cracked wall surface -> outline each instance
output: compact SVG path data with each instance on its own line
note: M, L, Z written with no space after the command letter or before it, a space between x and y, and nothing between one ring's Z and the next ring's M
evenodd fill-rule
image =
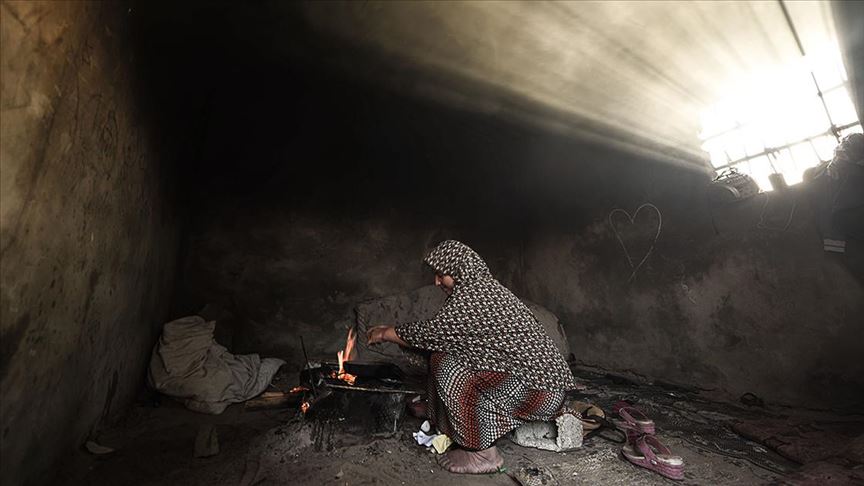
M174 274L177 233L163 158L164 150L136 102L134 61L128 47L127 6L121 3L47 2L2 2L2 91L0 109L2 115L0 229L2 260L0 383L3 484L39 484L50 480L52 468L65 452L82 443L94 426L122 411L140 387L149 352L164 316Z

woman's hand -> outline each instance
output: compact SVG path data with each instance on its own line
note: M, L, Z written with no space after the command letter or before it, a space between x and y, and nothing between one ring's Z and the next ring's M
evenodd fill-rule
M376 326L367 330L367 343L370 345L378 344L387 341L388 330L393 328L389 326Z
M409 344L403 340L396 334L394 326L376 326L367 330L367 344L372 345L387 342L392 342L402 346L409 346Z

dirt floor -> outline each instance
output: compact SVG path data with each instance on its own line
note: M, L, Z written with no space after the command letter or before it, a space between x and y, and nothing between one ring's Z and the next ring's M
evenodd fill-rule
M237 404L218 417L191 413L175 402L163 399L159 407L144 402L135 407L124 421L116 427L94 435L95 441L116 451L100 456L83 449L66 462L58 484L115 485L244 485L413 485L417 484L490 485L539 484L549 485L586 484L598 485L667 484L677 483L622 460L619 445L595 436L574 452L556 453L521 447L504 438L497 444L505 458L506 472L479 476L454 475L438 468L435 454L415 444L410 433L419 429L420 420L407 417L397 433L386 436L358 436L346 433L339 422L321 423L307 420L294 409L251 411ZM722 485L787 484L864 484L864 466L841 461L823 461L803 467L758 444L744 439L729 429L734 420L785 417L791 412L710 401L696 393L675 389L645 386L581 370L575 374L590 387L579 396L608 410L616 400L628 399L656 421L659 439L685 460L686 479L678 484ZM219 454L205 458L193 458L195 439L200 427L214 426L218 436ZM834 423L863 424L864 416L831 417Z

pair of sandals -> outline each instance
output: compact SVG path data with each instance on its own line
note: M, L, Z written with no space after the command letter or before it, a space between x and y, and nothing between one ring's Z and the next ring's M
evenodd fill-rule
M622 455L630 462L638 466L646 468L673 480L684 480L684 462L682 458L673 454L670 449L661 443L654 435L656 430L654 422L639 410L627 404L616 404L615 409L622 420L616 424L627 433L627 442L622 448Z

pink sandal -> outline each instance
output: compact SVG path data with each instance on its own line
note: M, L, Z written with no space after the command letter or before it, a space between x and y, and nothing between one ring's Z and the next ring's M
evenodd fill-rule
M627 432L628 437L631 443L642 434L646 434L653 435L656 431L654 421L649 418L639 410L633 407L628 406L624 406L617 409L618 414L624 421L618 423L619 427Z
M638 466L646 468L674 480L682 480L684 477L684 461L680 456L676 456L654 436L650 435L642 435L633 442L626 444L622 449L622 453L627 460Z

